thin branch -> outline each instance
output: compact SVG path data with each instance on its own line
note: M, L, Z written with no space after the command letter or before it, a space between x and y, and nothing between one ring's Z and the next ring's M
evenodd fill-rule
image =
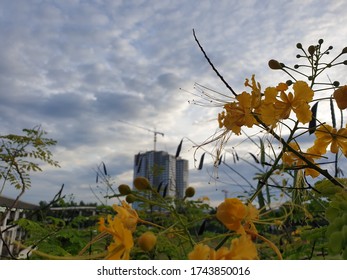
M221 74L220 74L211 61L204 50L197 38L195 32L194 28L193 30L193 34L194 38L198 45L201 51L203 52L204 56L214 71L217 75L222 81L228 89L232 92L235 97L238 95L225 80Z
M256 120L270 133L289 151L306 163L308 167L317 171L322 175L325 177L335 185L341 187L341 188L346 190L346 186L345 186L330 175L328 171L322 169L318 166L310 161L298 151L296 150L292 147L271 128L269 127L256 116L255 115ZM283 154L283 149L282 152Z

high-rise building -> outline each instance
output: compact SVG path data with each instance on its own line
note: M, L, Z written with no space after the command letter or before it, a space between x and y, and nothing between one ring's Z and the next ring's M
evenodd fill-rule
M134 178L141 176L148 178L152 186L156 187L159 192L164 196L168 196L178 198L183 198L185 190L188 185L188 160L181 159L162 151L149 151L135 155L134 166Z
M187 160L179 158L177 159L176 160L176 197L179 198L183 198L185 194L185 191L188 186L189 175L188 172L189 168L188 164L188 160Z

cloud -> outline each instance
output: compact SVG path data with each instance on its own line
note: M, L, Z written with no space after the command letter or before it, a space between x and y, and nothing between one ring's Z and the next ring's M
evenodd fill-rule
M192 33L194 27L198 38L214 64L223 76L238 93L244 90L244 80L254 74L264 88L289 78L282 73L269 71L267 64L268 59L276 58L288 65L297 64L295 43L314 44L320 38L324 38L328 44L335 44L340 50L345 46L344 35L346 29L343 21L347 6L343 1L285 1L206 1L197 3L193 1L122 1L6 1L0 4L6 12L0 12L0 91L1 101L0 106L1 134L20 133L21 128L40 125L49 132L48 136L58 140L54 153L62 164L62 168L35 175L35 187L28 192L28 200L35 202L50 198L56 187L65 182L67 191L73 191L77 199L92 199L88 186L94 182L92 169L102 161L106 161L118 181L131 184L133 157L137 152L153 149L153 135L150 131L123 124L120 120L152 130L157 130L165 133L165 137L158 137L157 148L174 153L180 139L185 138L182 154L193 164L194 145L201 143L216 131L216 117L220 109L188 105L187 101L193 98L184 91L194 91L195 81L229 95L228 91L210 67L194 40ZM190 177L205 191L208 180L200 173ZM328 73L346 84L343 71ZM231 141L231 147L240 142L239 138ZM241 150L247 153L247 147Z

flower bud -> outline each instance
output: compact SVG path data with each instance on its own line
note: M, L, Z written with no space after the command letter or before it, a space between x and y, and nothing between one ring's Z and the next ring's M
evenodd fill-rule
M311 56L314 54L315 50L315 46L311 45L308 47L308 51Z
M301 43L297 43L296 47L299 49L302 49L302 44Z
M342 52L340 53L347 53L347 47L343 48Z
M121 184L120 186L119 184L118 190L121 195L127 195L131 193L131 190L129 186L125 184Z
M149 180L147 178L143 177L136 177L134 181L134 185L137 190L141 191L145 190L150 189L151 186Z
M128 194L125 199L127 203L132 203L136 201L136 197L134 195L130 194Z
M282 64L277 61L278 60L271 59L268 63L269 67L274 70L282 69L283 68Z
M150 251L154 248L156 244L157 238L151 231L147 231L140 236L138 240L138 244L141 249L145 251Z
M338 106L340 110L346 109L347 107L347 85L341 87L337 89L336 89L333 95Z
M192 187L188 187L185 191L185 197L193 197L195 194L195 189Z

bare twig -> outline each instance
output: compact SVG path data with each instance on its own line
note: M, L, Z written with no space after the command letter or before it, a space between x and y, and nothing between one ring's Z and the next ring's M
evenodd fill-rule
M221 74L220 74L211 61L204 50L197 38L195 32L194 28L193 30L193 34L194 38L198 45L200 49L203 53L206 59L214 71L217 75L222 81L228 89L232 92L235 97L238 95L225 80Z

